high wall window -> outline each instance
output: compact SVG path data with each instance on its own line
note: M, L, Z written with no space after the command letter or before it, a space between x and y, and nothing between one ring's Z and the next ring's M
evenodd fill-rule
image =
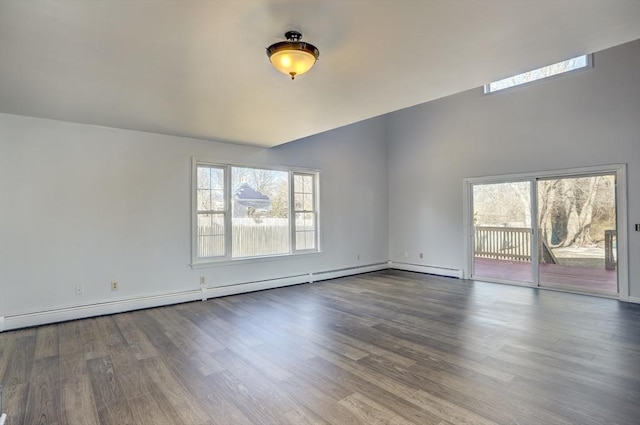
M583 55L553 64L496 81L489 83L484 86L484 90L487 94L517 86L530 83L535 81L578 70L591 66L591 55Z
M288 255L318 250L318 227L317 172L245 167L194 161L193 203L194 207L193 230L193 249L192 260L193 264L248 258Z

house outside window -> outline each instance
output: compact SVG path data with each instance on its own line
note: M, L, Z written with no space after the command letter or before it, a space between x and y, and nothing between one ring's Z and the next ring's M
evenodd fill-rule
M270 169L218 164L194 160L193 202L192 263L198 264L263 257L292 255L318 251L318 226L317 171Z

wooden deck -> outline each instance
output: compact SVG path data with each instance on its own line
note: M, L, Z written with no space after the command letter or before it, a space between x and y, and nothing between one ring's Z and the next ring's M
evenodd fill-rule
M540 284L544 287L558 287L579 292L606 294L618 294L616 270L607 270L603 268L597 268L551 264L541 264L539 270ZM504 280L516 281L533 283L532 267L530 262L489 259L476 257L474 274L479 280L483 277Z

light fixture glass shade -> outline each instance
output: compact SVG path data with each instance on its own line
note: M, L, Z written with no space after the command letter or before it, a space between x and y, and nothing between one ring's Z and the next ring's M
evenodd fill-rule
M270 60L274 67L279 71L293 77L303 74L310 70L316 62L316 57L312 54L304 50L284 49L276 52L271 55Z
M267 47L266 52L273 66L279 71L290 76L292 80L297 76L305 73L311 69L319 57L319 50L314 46L308 43L300 41L302 34L296 31L288 31L285 35L288 41L279 42Z

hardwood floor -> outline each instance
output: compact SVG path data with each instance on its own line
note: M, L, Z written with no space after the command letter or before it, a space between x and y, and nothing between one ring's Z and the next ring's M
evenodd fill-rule
M640 306L607 299L503 285L464 281L397 271L384 271L323 282L0 333L0 372L8 425L243 424L349 425L472 424L639 424L640 412Z

